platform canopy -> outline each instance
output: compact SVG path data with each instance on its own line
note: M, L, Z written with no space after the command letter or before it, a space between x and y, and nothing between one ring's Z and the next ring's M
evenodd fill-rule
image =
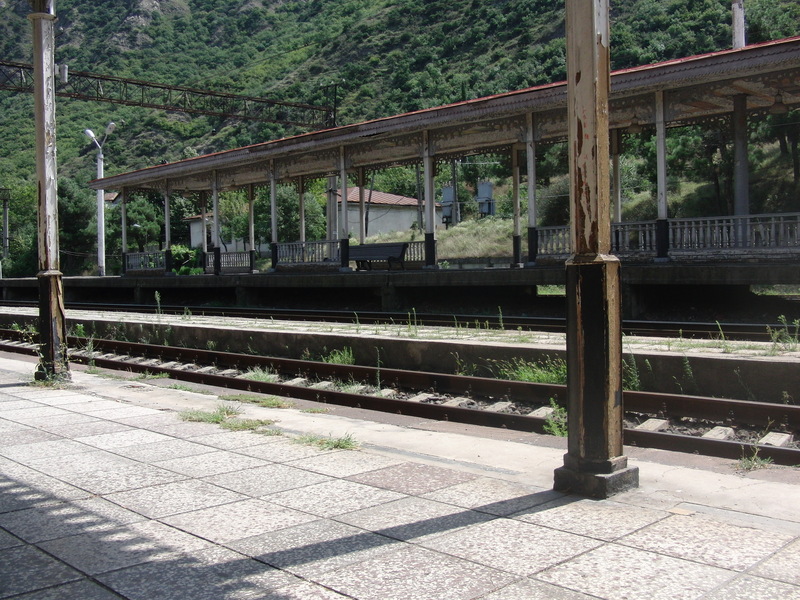
M216 175L217 190L232 189L248 185L269 185L271 172L278 182L287 182L300 177L313 178L340 175L343 156L347 172L421 163L427 138L429 151L437 160L507 149L530 139L543 143L567 139L567 82L560 82L290 137L152 167L95 180L89 184L94 189L145 189L178 191L208 191ZM745 98L747 115L765 114L780 103L790 107L800 105L800 36L612 72L609 128L631 132L656 125L656 101L663 102L665 124L670 128L717 120L727 122L734 111L734 102Z

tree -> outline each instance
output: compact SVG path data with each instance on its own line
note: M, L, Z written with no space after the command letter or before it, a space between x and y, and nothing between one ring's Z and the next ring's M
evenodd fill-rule
M157 210L152 201L145 197L136 196L128 200L126 205L127 219L128 239L133 240L137 247L139 252L145 252L148 245L155 244L160 246L163 217L161 211Z

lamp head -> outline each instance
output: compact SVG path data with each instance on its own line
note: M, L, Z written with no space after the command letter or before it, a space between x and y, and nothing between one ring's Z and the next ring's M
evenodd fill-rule
M113 122L109 122L106 128L105 133L106 136L113 132L116 128L116 124Z
M91 140L96 141L96 137L94 133L91 129L85 129L84 132L85 135L91 139Z

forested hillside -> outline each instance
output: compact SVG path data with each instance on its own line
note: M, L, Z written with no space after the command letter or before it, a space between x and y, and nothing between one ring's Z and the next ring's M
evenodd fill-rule
M327 103L331 83L336 85L340 125L563 79L565 68L563 0L330 0L57 0L56 62L80 71L313 104ZM193 116L114 105L59 99L57 110L59 176L64 182L64 203L80 203L85 214L69 226L82 225L86 230L74 233L82 245L91 239L91 194L84 185L95 173L94 153L82 131L88 127L100 132L110 120L119 124L105 146L106 174L272 139L296 132L269 124ZM621 68L731 47L731 0L612 0L612 68ZM13 188L16 198L31 198L34 178L32 96L0 90L0 187ZM799 34L800 0L745 0L749 43ZM32 62L30 4L25 0L0 0L0 57L5 61ZM27 237L20 219L18 238Z

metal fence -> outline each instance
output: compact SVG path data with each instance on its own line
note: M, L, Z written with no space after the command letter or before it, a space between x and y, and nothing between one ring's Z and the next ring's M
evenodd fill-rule
M153 252L129 252L124 254L125 268L125 273L134 272L151 272L155 273L159 272L163 273L166 269L166 253L161 251Z

